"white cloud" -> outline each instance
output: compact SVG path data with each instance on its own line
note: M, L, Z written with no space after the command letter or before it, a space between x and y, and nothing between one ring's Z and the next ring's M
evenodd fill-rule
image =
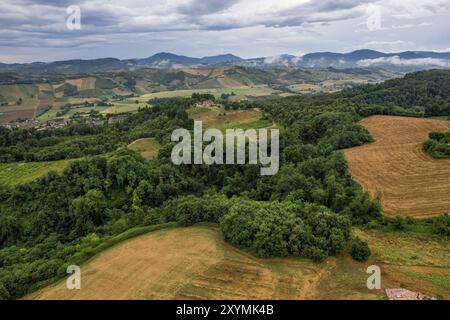
M384 57L373 59L364 59L357 62L358 66L363 67L380 66L387 65L391 65L403 67L414 66L433 66L446 68L450 67L450 61L439 59L429 58L407 59L402 59L398 56L394 56L392 57Z

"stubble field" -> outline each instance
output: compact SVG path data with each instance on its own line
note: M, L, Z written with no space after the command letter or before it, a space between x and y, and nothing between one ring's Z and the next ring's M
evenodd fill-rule
M384 213L390 215L398 215L422 218L450 213L450 159L434 159L422 151L422 143L427 139L430 132L437 131L450 131L450 122L438 120L388 116L373 116L362 120L361 124L368 129L376 141L371 144L345 150L352 176L375 198L380 199Z

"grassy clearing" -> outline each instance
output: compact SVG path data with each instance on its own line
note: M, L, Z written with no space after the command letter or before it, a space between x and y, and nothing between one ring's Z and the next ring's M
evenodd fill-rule
M66 119L71 117L78 113L83 114L87 114L91 111L97 111L104 115L111 114L134 112L138 111L139 108L143 108L147 105L142 103L137 104L134 102L124 103L120 103L113 102L114 106L104 106L86 107L82 105L81 106L73 107L67 113L62 116L58 117L57 114L60 108L53 108L38 117L38 120L43 121L52 120L57 118L61 118Z
M385 299L384 290L368 290L366 286L367 276L366 267L373 264L380 265L382 272L382 289L389 288L403 287L444 298L450 297L448 258L443 254L449 251L445 241L432 238L408 239L403 234L359 229L355 232L369 241L374 253L370 260L364 263L355 262L347 255L332 257L321 263L317 264L307 259L297 258L258 259L223 242L219 231L215 226L199 225L193 227L161 230L123 242L105 251L88 262L82 269L84 276L82 290L68 291L64 281L38 291L26 297L28 299ZM431 249L433 253L432 261L424 267L421 260L409 265L395 265L392 261L399 261L396 253L391 249L406 250L414 246L423 254Z
M158 153L160 146L158 142L153 138L144 138L135 141L128 146L128 148L135 151L140 153L143 157L149 160L154 159L158 154Z
M135 112L139 110L141 108L143 108L147 105L140 103L139 104L133 103L118 103L114 102L114 106L108 107L102 111L100 112L103 114L113 114L129 112Z
M196 121L202 121L204 128L233 129L239 128L246 129L252 128L256 129L269 126L271 125L270 121L261 120L262 114L260 110L225 110L222 108L213 107L209 108L199 107L194 107L188 110L189 116Z
M258 129L267 128L272 126L272 122L269 120L263 120L261 119L259 120L247 123L237 124L232 124L228 126L227 126L223 129L241 129L245 130L250 129Z
M354 232L362 238L369 242L373 254L385 263L407 266L429 266L450 268L450 258L447 253L450 251L450 243L437 236L418 234L412 234L409 232L394 231L366 230L359 229Z
M450 116L435 116L433 117L428 118L430 119L441 120L445 120L450 121Z
M382 273L382 284L383 288L396 288L403 287L440 298L448 299L450 295L450 257L448 254L450 251L450 244L447 238L429 235L415 234L399 231L391 231L369 230L358 229L354 232L362 238L368 241L372 251L372 257L369 262L376 265L380 266Z
M70 160L59 160L61 161L40 162L18 163L0 163L0 185L16 185L26 183L34 180L46 174L51 171L62 172L68 164Z

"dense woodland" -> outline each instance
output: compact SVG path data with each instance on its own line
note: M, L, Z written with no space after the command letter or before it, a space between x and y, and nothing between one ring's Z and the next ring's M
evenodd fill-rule
M113 237L136 227L158 225L173 222L185 227L200 222L219 223L226 241L261 257L295 255L320 261L327 257L347 250L356 260L365 260L371 254L366 242L352 236L351 225L389 223L382 217L379 203L373 200L350 177L342 149L374 141L368 131L356 123L363 117L373 114L416 114L418 110L413 102L392 107L377 100L361 102L362 91L367 97L377 90L363 87L354 91L331 95L304 96L230 105L231 108L247 108L257 106L263 110L266 118L273 120L280 126L280 172L274 176L260 176L260 167L253 165L173 165L170 159L171 149L170 135L175 128L193 128L193 123L185 110L204 97L197 95L189 99L173 98L152 101L153 107L140 110L119 124L94 127L75 125L62 129L43 131L2 129L0 133L1 161L34 161L84 157L72 163L60 174L52 172L33 182L13 187L0 187L0 298L9 299L23 296L43 281L64 276L67 265L82 262ZM123 147L128 143L142 137L155 137L162 146L156 160L150 161ZM441 235L449 232L449 218L444 216L433 222ZM401 218L392 224L401 228L404 222ZM440 82L441 73L437 71L436 76Z
M403 78L390 80L376 85L370 85L362 86L352 89L343 91L337 95L358 103L373 104L377 104L392 107L398 106L410 109L423 110L424 116L437 116L450 114L450 70L432 70L430 71L420 72L408 74Z

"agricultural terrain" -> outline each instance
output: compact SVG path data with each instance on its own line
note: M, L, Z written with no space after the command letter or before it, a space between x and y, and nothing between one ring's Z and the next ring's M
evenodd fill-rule
M194 107L188 110L189 116L196 121L202 121L204 128L232 129L238 127L243 129L250 128L256 129L268 127L273 123L267 120L262 120L262 112L256 109L248 110L225 110L221 107Z
M26 162L0 163L0 185L17 185L25 183L30 182L46 174L51 171L62 172L66 167L69 163L70 160L58 160L60 161L37 162Z
M206 69L157 69L145 68L132 71L124 70L113 72L94 72L90 74L23 74L19 73L8 76L0 74L0 124L23 119L31 119L36 118L42 122L59 118L68 118L78 114L89 113L92 109L104 115L126 112L134 112L140 107L144 107L151 98L188 97L195 93L209 93L219 98L223 94L229 95L228 100L235 101L257 99L264 97L280 97L302 93L332 92L363 83L376 83L396 76L390 73L381 73L375 70L362 72L358 69L342 71L334 69L317 70L313 69L277 68L264 70L255 68L231 66ZM111 106L97 106L102 101L108 101ZM67 106L71 107L69 111L61 113ZM86 106L87 102L93 106Z
M388 116L373 116L362 120L361 124L368 129L376 141L371 144L345 150L351 174L373 197L381 200L384 213L391 215L398 215L425 218L450 212L450 159L434 159L422 151L422 143L427 139L430 132L437 131L450 131L450 121Z
M64 280L25 297L25 299L381 299L385 298L383 290L368 290L366 286L366 267L372 264L380 265L382 272L382 288L403 287L443 298L450 298L449 272L450 262L446 254L449 248L447 242L431 238L368 230L357 230L358 235L370 241L374 249L374 256L367 263L359 263L344 255L330 258L317 265L310 260L298 258L284 258L258 259L225 243L218 229L210 226L196 226L182 229L165 229L141 236L122 243L100 254L82 267L82 279L81 290L68 291Z

